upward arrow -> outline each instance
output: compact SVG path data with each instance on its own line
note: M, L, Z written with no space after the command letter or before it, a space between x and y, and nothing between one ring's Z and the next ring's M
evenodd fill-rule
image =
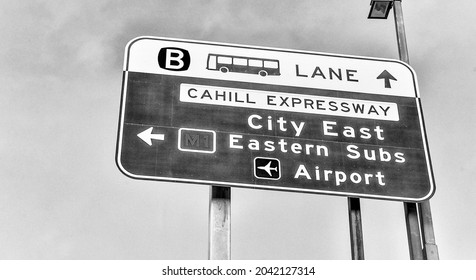
M377 78L378 79L384 79L385 83L385 88L391 88L390 80L398 81L397 80L397 79L391 75L388 71L384 70Z

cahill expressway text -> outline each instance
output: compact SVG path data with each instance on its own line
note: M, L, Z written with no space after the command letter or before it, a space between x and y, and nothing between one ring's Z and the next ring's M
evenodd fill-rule
M373 101L354 99L289 93L248 90L233 88L215 87L199 85L185 84L181 84L180 89L180 101L186 102L227 106L274 110L312 114L349 117L369 119L377 119L395 121L399 121L398 107L395 103L378 101Z

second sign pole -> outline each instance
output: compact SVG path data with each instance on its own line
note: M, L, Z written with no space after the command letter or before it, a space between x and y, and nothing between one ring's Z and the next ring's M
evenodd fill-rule
M351 252L353 260L364 260L364 253L363 236L362 223L360 202L360 198L349 197L348 200L349 222L350 233L351 243Z

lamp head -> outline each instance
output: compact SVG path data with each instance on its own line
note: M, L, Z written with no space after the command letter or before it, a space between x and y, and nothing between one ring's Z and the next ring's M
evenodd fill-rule
M370 2L371 8L368 17L368 19L387 19L389 13L392 7L393 3L393 1L373 0L371 0L371 4Z

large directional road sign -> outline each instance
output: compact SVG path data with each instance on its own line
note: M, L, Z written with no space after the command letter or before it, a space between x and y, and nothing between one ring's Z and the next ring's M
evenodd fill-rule
M325 194L416 202L429 199L435 191L415 72L409 66L401 61L386 59L362 57L164 38L141 37L133 40L126 47L116 161L120 170L132 178Z

